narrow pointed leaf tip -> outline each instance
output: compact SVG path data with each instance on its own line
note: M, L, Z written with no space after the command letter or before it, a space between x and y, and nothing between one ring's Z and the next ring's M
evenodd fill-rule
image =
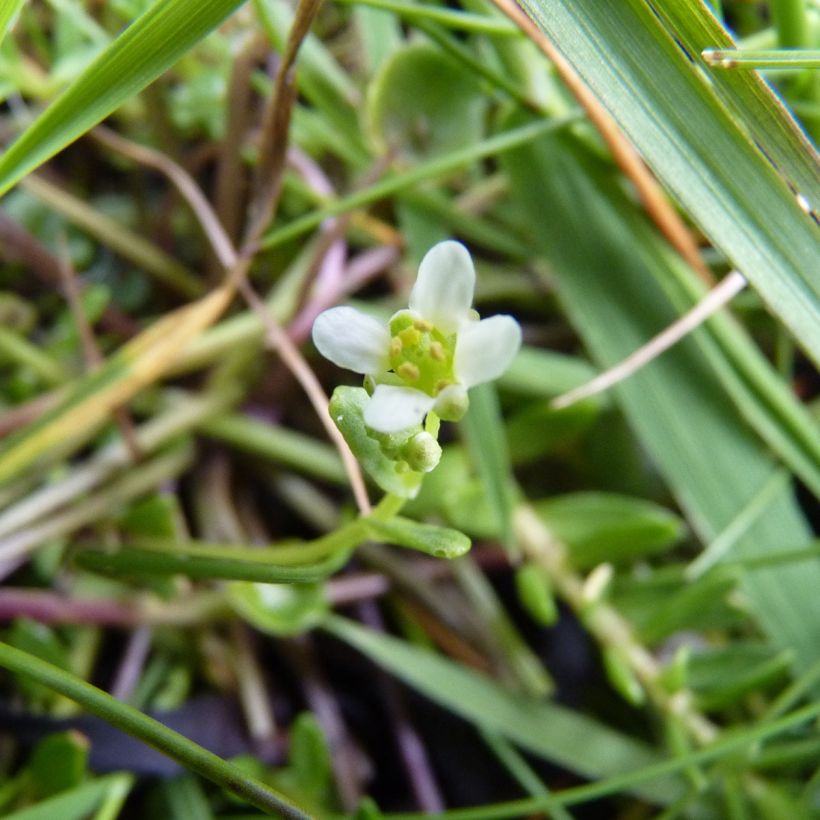
M475 284L475 270L468 250L459 242L448 240L435 245L423 258L409 301L409 309L397 312L386 325L350 307L337 307L321 313L314 324L313 339L318 351L335 364L366 376L371 397L363 413L367 427L379 434L395 434L417 427L431 410L444 420L459 421L468 408L467 388L496 379L508 368L521 345L521 328L512 316L496 316L480 321L472 307Z

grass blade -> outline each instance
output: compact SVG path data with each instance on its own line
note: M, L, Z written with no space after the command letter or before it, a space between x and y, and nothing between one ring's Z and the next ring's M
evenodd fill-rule
M325 629L357 649L441 706L486 729L509 739L528 751L556 762L588 777L599 778L650 765L659 759L652 749L589 718L559 705L509 692L494 682L447 659L383 634L366 629L346 619L331 615L324 623ZM652 802L668 803L680 795L681 783L668 779L651 784L641 791Z
M22 178L87 131L169 68L183 55L240 5L245 0L159 0L132 24L101 54L94 60L77 80L37 118L0 158L0 197Z
M522 5L567 58L613 116L651 167L703 230L745 276L814 360L820 363L820 280L817 276L817 225L806 211L805 203L817 198L820 184L816 164L813 175L805 168L810 159L796 160L809 149L797 137L773 99L766 106L761 88L745 96L747 118L740 122L736 111L730 111L700 70L708 71L698 52L694 55L674 37L683 30L682 11L666 26L651 3L639 0L608 4L585 0L569 4L554 0L524 0ZM800 170L797 190L790 189L789 178L766 157L791 157ZM758 116L770 125L751 140L745 130L745 124ZM686 3L688 17L707 13L702 6L699 12ZM789 148L778 148L774 142L775 131ZM667 4L682 9L684 3Z
M1 42L14 20L18 11L22 7L24 0L7 0L0 8L0 42Z

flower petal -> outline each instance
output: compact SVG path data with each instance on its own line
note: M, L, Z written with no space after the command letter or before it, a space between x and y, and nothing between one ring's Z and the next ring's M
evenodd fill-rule
M462 320L466 319L472 304L475 282L475 271L471 257L465 246L455 241L449 240L437 244L427 252L420 265L418 277L410 296L409 307L443 332L454 332Z
M466 322L459 330L456 346L454 364L455 374L461 384L468 387L496 379L507 369L521 345L521 329L518 323L512 316L498 315L478 322Z
M365 407L364 420L367 426L381 433L393 433L405 430L421 423L423 419L434 403L434 398L420 391L411 388L379 384Z
M388 329L380 322L374 318L349 307L342 306L329 309L321 313L314 322L312 333L313 342L322 355L338 366L363 374L374 374L388 369L389 347L390 340Z

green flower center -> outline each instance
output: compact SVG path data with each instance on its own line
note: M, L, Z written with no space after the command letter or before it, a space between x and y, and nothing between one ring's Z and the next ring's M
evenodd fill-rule
M429 323L408 312L401 312L392 318L390 324L390 366L404 384L432 396L436 396L443 389L456 381L453 370L456 334L445 335Z

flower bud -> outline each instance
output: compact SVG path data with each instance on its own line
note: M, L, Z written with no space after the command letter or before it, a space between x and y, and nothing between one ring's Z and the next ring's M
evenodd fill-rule
M458 421L462 419L469 408L469 399L466 389L462 386L458 384L453 384L446 387L439 393L433 408L435 412L442 420L449 421Z
M411 438L402 449L401 455L411 469L417 472L430 472L437 466L441 457L442 450L436 439L427 432L420 432Z

